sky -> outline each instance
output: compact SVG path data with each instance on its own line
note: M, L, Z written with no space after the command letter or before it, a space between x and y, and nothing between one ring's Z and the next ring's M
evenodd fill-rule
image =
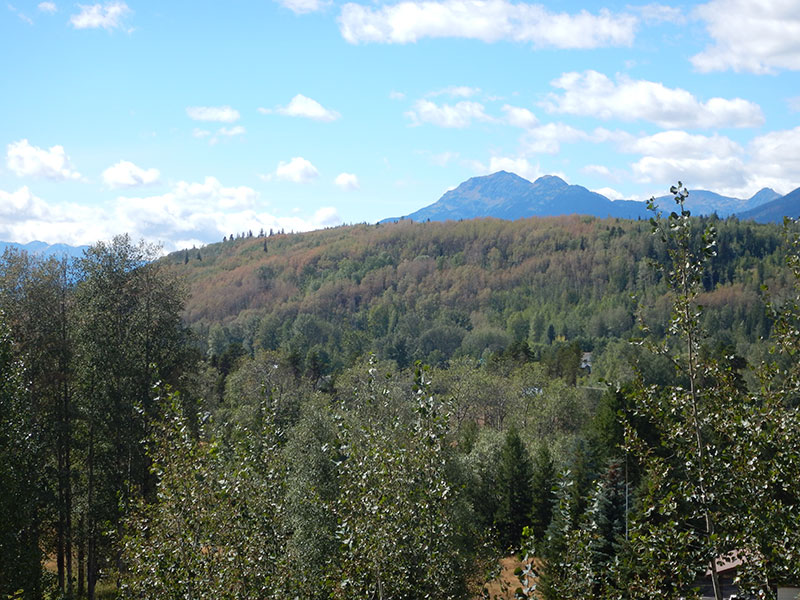
M116 1L91 4L13 0L0 8L0 207L0 241L90 244L123 233L163 245L166 251L221 241L224 236L252 230L301 231L404 215L430 204L468 178L506 169L530 180L551 173L615 199L643 199L664 194L679 179L689 187L746 199L765 186L785 194L800 186L800 0L714 0L704 3L656 3L488 0L268 0Z

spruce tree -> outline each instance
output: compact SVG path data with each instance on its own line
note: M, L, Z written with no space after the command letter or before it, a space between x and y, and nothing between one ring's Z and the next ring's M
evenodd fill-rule
M528 524L528 516L532 503L533 495L531 479L532 475L532 469L530 457L516 429L511 428L507 433L501 455L498 476L498 489L499 503L495 518L495 526L497 530L500 544L504 548L519 548L523 528Z

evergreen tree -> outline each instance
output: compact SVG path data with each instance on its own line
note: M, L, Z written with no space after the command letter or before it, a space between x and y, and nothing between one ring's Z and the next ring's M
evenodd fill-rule
M516 429L512 428L507 432L501 454L497 480L499 501L495 519L495 525L502 548L519 548L523 529L527 525L533 498L531 461L528 453Z
M557 474L553 460L547 445L542 442L533 458L531 483L532 499L530 513L530 530L536 540L543 540L552 519L554 504L556 500L554 488L556 484Z

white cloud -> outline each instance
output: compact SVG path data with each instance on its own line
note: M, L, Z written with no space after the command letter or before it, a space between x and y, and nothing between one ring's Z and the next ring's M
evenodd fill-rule
M102 175L104 181L109 187L114 188L132 187L148 185L158 182L161 173L156 168L143 169L131 162L127 161L121 161L106 169Z
M49 204L33 194L28 187L24 186L13 192L0 191L0 239L11 240L21 243L25 243L36 240L42 240L52 243L66 243L74 245L80 245L111 237L108 231L98 220L102 221L101 212L91 207L75 204Z
M33 20L14 6L15 5L8 4L7 7L12 13L16 14L18 18L29 25L33 25L34 24Z
M611 200L623 199L623 195L616 190L612 188L608 187L601 188L590 190L602 195Z
M800 112L800 95L795 97L789 98L787 100L787 104L789 108L792 112Z
M679 130L670 130L639 138L623 144L623 149L634 153L665 158L687 158L698 159L713 156L720 158L725 158L743 155L743 148L737 143L726 137L715 134L711 136L695 135Z
M765 121L760 107L755 103L739 98L729 99L715 98L702 103L688 91L678 88L669 88L660 83L643 80L634 80L622 75L617 77L617 82L598 72L590 70L582 73L574 72L565 73L550 84L565 91L561 94L551 93L544 105L547 111L577 115L598 117L602 119L645 120L667 128L693 127L698 128L731 127L752 127L760 125Z
M338 225L342 223L342 220L335 207L323 207L315 211L311 222L319 226L326 227L330 227Z
M548 124L528 129L522 139L522 145L526 153L538 153L555 154L560 151L561 143L573 143L579 141L606 141L601 139L593 139L591 135L583 131L562 123L548 123Z
M506 104L502 106L502 110L506 113L506 120L510 125L526 129L532 127L538 123L538 120L534 114L528 109Z
M431 163L437 166L444 167L452 161L459 157L459 152L454 152L447 151L436 154L431 154L430 159Z
M193 137L200 139L206 138L207 137L211 135L211 132L207 130L203 130L198 128L195 128L192 133Z
M755 138L751 141L748 148L753 165L751 171L772 177L785 179L792 190L800 184L800 126L790 130L774 131Z
M277 0L281 5L290 10L296 14L306 14L319 11L330 5L331 1L321 0Z
M38 4L38 10L45 13L52 14L57 12L57 5L53 2L46 1Z
M239 125L229 128L223 127L219 129L217 133L222 136L231 137L245 134L246 132L245 128Z
M603 8L595 15L584 10L575 14L551 12L542 4L513 3L506 0L418 0L374 7L351 3L344 4L339 19L340 31L345 40L351 43L412 43L421 39L450 37L474 39L490 42L505 40L531 43L534 47L553 48L593 48L609 46L629 46L633 43L637 17L626 14L613 14Z
M611 177L612 174L609 168L603 165L587 165L580 170L587 174L600 175L606 177Z
M714 43L690 59L694 66L701 72L717 71L730 69L758 73L771 73L782 69L791 70L800 70L800 11L796 2L792 0L713 0L696 8L695 12L698 17L706 22L706 27Z
M276 108L274 112L287 116L308 118L319 121L330 122L339 119L341 115L337 112L326 108L316 101L301 94L295 95L287 106ZM272 112L268 109L259 108L259 111L265 114Z
M722 158L711 156L704 158L666 158L646 156L632 165L632 169L638 181L645 183L684 181L693 188L711 189L717 191L721 189L743 189L747 183L744 162L738 157L726 157Z
M302 157L294 157L288 162L280 161L273 176L280 180L288 181L296 183L307 183L319 176L319 172L311 162Z
M82 175L73 169L69 159L63 147L59 145L53 146L46 150L29 144L27 138L10 144L7 148L7 167L20 176L31 176L42 177L54 180L80 179Z
M651 3L646 5L627 7L632 11L637 12L646 23L652 25L656 25L662 23L684 24L687 20L680 8L655 3Z
M203 182L193 183L181 181L164 194L138 197L121 196L103 206L87 206L47 202L37 197L25 186L12 193L0 190L0 238L24 243L38 239L52 243L61 242L75 245L92 244L99 240L108 240L116 234L127 232L135 239L143 238L152 242L163 242L167 251L219 241L225 236L250 230L269 230L304 231L341 224L341 219L334 207L322 207L308 218L275 216L258 208L259 193L248 187L224 187L215 177L206 177Z
M70 17L70 23L77 29L87 29L104 28L108 30L122 28L124 20L132 12L125 2L107 2L104 4L85 5L77 4L81 12Z
M434 97L442 95L447 95L453 97L469 98L481 92L480 88L476 88L467 86L451 86L428 93L427 96Z
M490 158L489 164L485 165L478 161L473 161L468 164L479 174L491 174L500 171L505 171L514 173L530 181L534 181L538 178L543 175L538 164L532 164L524 157L513 158L511 157L494 156Z
M358 190L360 187L358 177L354 174L342 172L334 180L335 185L336 185L342 189L348 191Z
M393 100L404 100L406 96L403 92L392 90L389 95L389 98Z
M464 128L470 126L473 120L484 121L493 121L491 117L485 113L484 106L478 102L468 101L461 101L453 105L444 104L440 105L428 100L422 99L415 103L413 109L404 114L411 120L413 125L418 125L422 123L428 123L442 127L451 128Z
M229 106L223 106L219 107L186 107L186 114L193 120L200 121L204 121L232 123L239 119L240 115L238 111Z

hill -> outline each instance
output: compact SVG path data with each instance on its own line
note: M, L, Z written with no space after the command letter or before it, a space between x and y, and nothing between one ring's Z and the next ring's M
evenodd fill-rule
M480 356L524 342L534 349L558 340L575 341L587 351L637 334L633 293L638 295L653 326L664 331L670 310L662 282L653 273L649 260L668 260L646 221L570 216L515 220L479 219L442 223L401 222L389 224L347 226L300 234L246 238L210 245L194 253L177 252L162 259L185 277L191 293L184 316L208 345L209 354L220 354L229 344L240 344L244 351L281 348L300 360L327 360L332 370L369 351L405 366L417 359L434 364L458 355ZM706 306L718 306L711 329L729 344L749 344L770 330L759 291L762 283L774 284L782 265L780 227L746 222L716 220L720 247L706 280Z

